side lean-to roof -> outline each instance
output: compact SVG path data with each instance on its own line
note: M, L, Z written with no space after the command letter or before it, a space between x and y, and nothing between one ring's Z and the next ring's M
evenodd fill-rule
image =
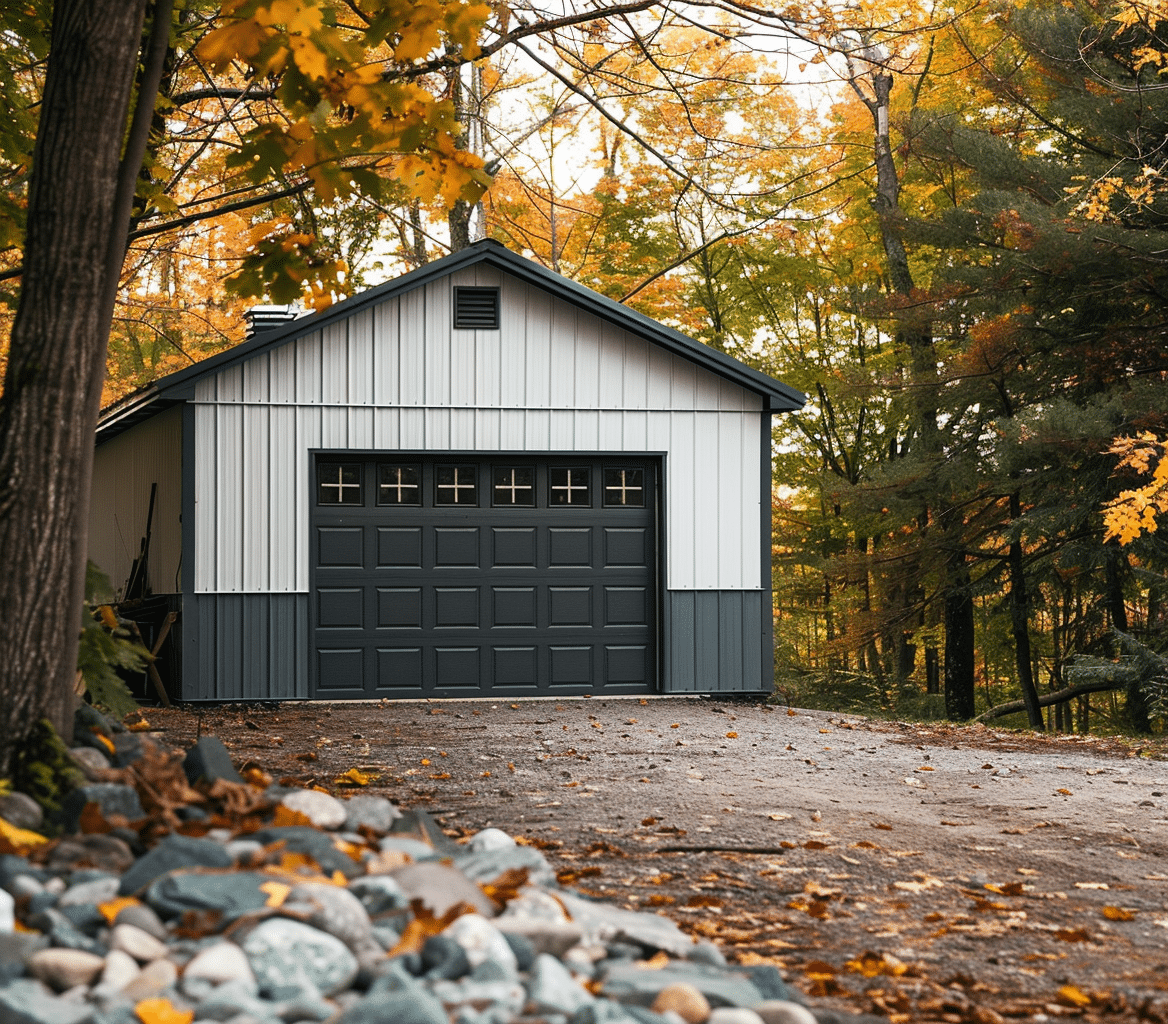
M806 399L801 392L640 313L509 251L497 241L488 239L336 304L321 313L291 321L195 365L163 377L105 409L98 422L97 441L104 441L176 403L192 398L196 381L335 322L452 273L482 263L520 279L650 341L764 398L771 412L793 411L802 407Z

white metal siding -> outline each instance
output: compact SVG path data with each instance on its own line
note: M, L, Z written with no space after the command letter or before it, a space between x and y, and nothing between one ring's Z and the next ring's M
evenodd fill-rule
M481 266L441 279L200 383L196 391L197 593L285 593L306 591L310 448L503 451L665 451L667 586L672 590L752 590L760 588L759 397L533 286ZM453 331L451 324L452 284L501 286L501 330Z
M154 593L178 593L180 588L177 578L181 557L181 504L182 410L174 407L128 430L96 448L89 523L89 556L108 576L119 594L124 589L145 532L152 483L158 483L148 561L150 586Z

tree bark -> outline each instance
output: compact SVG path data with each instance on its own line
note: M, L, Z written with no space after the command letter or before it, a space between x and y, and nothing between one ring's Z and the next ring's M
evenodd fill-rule
M8 770L13 752L37 720L46 716L63 736L71 737L74 680L87 548L87 526L96 419L99 411L108 338L129 220L129 205L142 154L135 163L125 130L148 0L58 0L54 8L50 56L30 180L21 295L12 330L0 417L0 599L7 623L0 635L0 775ZM142 88L153 110L154 89Z
M1077 697L1081 698L1092 693L1112 691L1124 688L1126 683L1122 681L1107 680L1077 684L1053 693L1042 695L1038 701L1040 708L1059 704ZM975 722L987 721L1025 710L1025 706L1023 700L1014 700L991 708L976 717ZM1086 732L1086 709L1082 713L1082 731Z
M1029 604L1021 540L1016 538L1009 547L1010 604L1012 629L1015 644L1016 664L1029 726L1042 731L1044 723L1033 673L1028 622ZM1013 521L1017 522L1021 515L1020 495L1015 490L1010 497L1010 514Z
M974 608L973 599L969 589L970 580L963 553L953 555L944 600L945 649L944 670L944 685L946 713L951 720L967 720L973 716L975 708L975 688L974 669L975 663Z

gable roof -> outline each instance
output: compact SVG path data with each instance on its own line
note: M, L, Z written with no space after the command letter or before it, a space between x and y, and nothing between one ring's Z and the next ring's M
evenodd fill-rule
M97 441L104 441L169 407L192 397L195 382L382 302L452 273L482 263L534 285L605 320L662 347L764 398L772 411L793 411L802 408L807 396L789 386L644 315L514 253L493 239L487 239L338 303L317 314L293 320L198 363L167 375L105 408L98 421Z

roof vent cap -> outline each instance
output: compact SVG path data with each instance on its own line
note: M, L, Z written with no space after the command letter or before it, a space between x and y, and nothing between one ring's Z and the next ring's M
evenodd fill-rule
M299 317L302 313L300 306L294 305L258 305L248 310L243 314L246 325L246 339L250 340L258 335L277 328Z

